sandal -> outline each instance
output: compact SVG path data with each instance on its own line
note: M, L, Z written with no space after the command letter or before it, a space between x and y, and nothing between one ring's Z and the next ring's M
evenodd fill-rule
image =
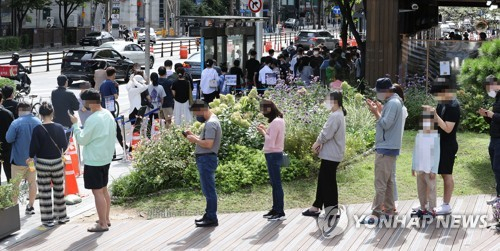
M111 225L111 223L107 223L107 226L110 227ZM96 220L95 223L99 224L99 220Z
M109 230L109 228L102 228L99 224L95 224L94 226L87 229L88 232L104 232Z

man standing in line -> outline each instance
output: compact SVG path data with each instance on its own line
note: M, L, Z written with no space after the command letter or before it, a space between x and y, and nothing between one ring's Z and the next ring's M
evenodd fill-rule
M367 99L368 108L376 118L376 134L375 147L376 151L375 166L375 196L372 208L372 215L364 219L362 223L369 224L375 224L380 216L393 216L395 206L394 197L394 185L392 179L392 172L396 165L396 161L397 157L400 153L402 142L402 112L403 104L398 94L394 92L394 88L390 79L386 78L379 78L376 83L377 100L386 101L385 105L371 100ZM382 208L383 204L385 207L385 212Z
M17 108L19 103L13 99L14 97L14 88L10 86L4 86L2 89L3 102L2 103L3 107L8 110L13 114L16 119L18 118L18 113Z
M93 113L87 118L84 129L80 129L77 117L70 115L73 130L78 143L83 146L84 168L84 185L86 189L91 189L94 196L96 209L99 217L98 223L87 229L90 232L101 232L108 231L111 225L109 216L111 203L109 193L107 188L109 175L109 168L113 157L116 133L116 124L113 116L108 110L101 108L101 98L99 93L94 89L88 89L82 93L81 97L85 106Z
M116 75L116 71L114 67L107 67L106 70L107 79L104 81L100 87L101 102L101 106L106 109L110 111L112 115L116 118L114 102L118 100L118 90L116 86L117 85L115 81ZM123 136L120 127L116 121L116 137L118 141L123 149ZM117 158L115 153L115 155L113 155L113 159ZM105 102L107 98L108 102ZM114 151L114 145L113 148Z
M75 111L79 110L79 104L78 100L73 92L67 90L68 84L68 79L65 75L61 75L57 77L58 88L52 91L51 97L51 101L54 109L54 122L61 124L64 128L70 128L72 124L68 113L74 114L74 110Z
M33 129L37 126L42 124L40 120L32 114L32 107L28 103L22 102L18 104L18 111L19 117L13 121L6 133L6 141L12 145L10 163L11 161L11 178L15 179L20 176L28 181L29 187L29 202L26 208L26 214L29 215L35 214L33 205L37 194L36 174L36 170L27 166L26 161L29 157L29 151ZM14 186L15 188L19 187L21 180L18 180ZM13 201L17 204L17 196L14 196Z
M11 178L11 165L10 161L11 151L11 144L8 143L5 138L7 131L14 119L14 115L10 111L6 109L1 105L2 101L2 94L0 94L0 165L2 165L7 178L7 182L9 182ZM0 176L0 186L1 184L1 174Z
M217 196L215 184L215 174L218 164L218 157L217 155L221 144L222 132L220 123L216 115L211 112L207 103L206 103L201 100L196 100L191 107L191 111L195 114L198 121L205 124L203 130L199 136L194 135L191 131L186 131L186 138L192 143L196 144L195 152L197 165L200 177L201 188L206 200L207 205L203 217L195 220L195 225L198 227L213 227L218 226L217 211Z

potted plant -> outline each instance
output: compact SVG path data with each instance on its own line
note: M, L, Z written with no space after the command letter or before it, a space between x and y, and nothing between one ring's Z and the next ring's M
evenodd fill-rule
M10 184L0 186L0 238L1 239L19 230L20 230L20 222L19 205L14 203L12 199L16 194L16 192L12 183L13 183L12 179Z

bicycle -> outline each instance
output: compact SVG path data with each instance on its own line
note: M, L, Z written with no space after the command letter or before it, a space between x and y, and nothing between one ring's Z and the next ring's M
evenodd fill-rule
M27 95L27 97L31 100L30 104L32 108L32 112L34 116L39 117L39 113L38 112L41 105L42 99L42 97L37 95ZM19 102L23 102L25 100L26 96L21 95L20 92L16 92L15 99L16 100ZM38 97L39 97L38 102L35 102L34 104L34 100Z

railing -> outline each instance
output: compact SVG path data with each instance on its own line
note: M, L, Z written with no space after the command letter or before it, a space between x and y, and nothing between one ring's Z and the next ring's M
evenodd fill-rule
M25 55L21 55L19 60L24 66L28 66L33 69L40 68L45 68L45 71L50 71L51 66L60 65L67 51L44 52L32 53ZM167 57L172 57L175 55L179 55L181 45L187 46L188 54L200 50L199 42L195 38L189 39L170 41L164 41L158 42L153 46L155 55L159 55L160 58ZM277 51L279 51L280 47L286 47L289 43L293 41L294 37L292 33L281 33L279 34L263 35L263 49L266 42L273 41L273 48ZM0 57L0 64L8 64L11 59L10 55L9 57Z

